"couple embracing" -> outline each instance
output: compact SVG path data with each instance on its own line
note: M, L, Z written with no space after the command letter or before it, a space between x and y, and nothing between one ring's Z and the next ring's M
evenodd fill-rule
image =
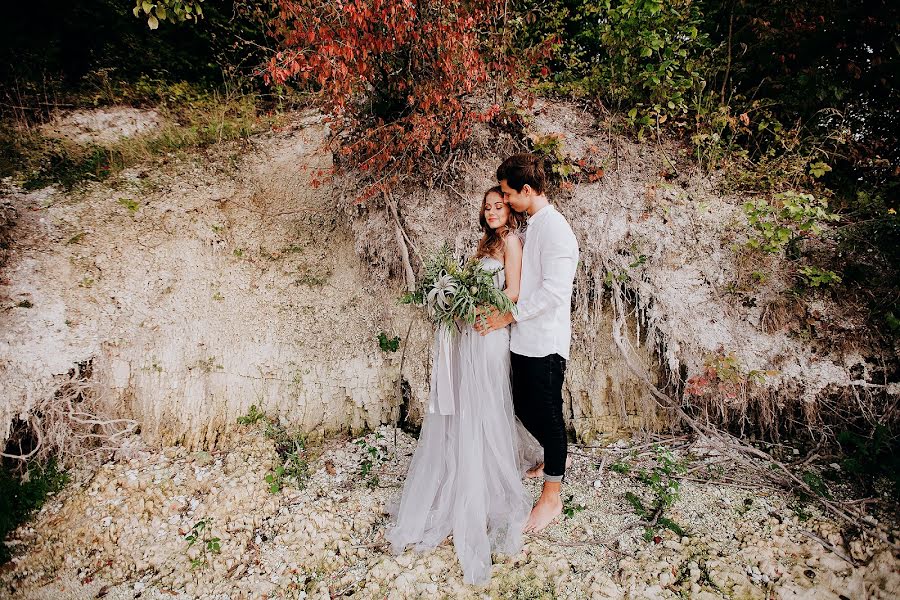
M451 535L467 583L484 584L491 578L491 552L511 555L521 550L523 532L538 532L562 512L560 489L566 466L567 442L562 409L562 387L571 338L570 309L573 283L578 259L578 244L565 218L548 202L543 160L535 155L521 154L508 157L497 170L498 185L485 193L479 216L483 236L475 253L484 267L496 271L494 283L516 304L515 314L491 312L453 337L450 348L441 349L436 342L431 399L399 503L386 536L395 554L411 546L420 551L437 546ZM446 374L453 391L450 408L434 402L441 352L452 352L452 369ZM521 481L523 476L544 477L542 493L535 504Z

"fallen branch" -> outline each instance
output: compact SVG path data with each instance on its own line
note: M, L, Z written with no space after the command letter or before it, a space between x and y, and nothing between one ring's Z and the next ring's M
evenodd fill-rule
M624 527L616 533L604 539L593 538L581 541L565 541L556 539L544 534L529 534L529 536L537 540L549 542L555 546L568 547L597 546L601 546L619 555L634 558L635 556L610 546L617 541L620 536L642 524L641 522L634 522Z
M800 533L820 543L825 548L829 550L853 566L858 568L859 563L850 557L849 557L838 548L832 544L811 532L804 530L800 530Z

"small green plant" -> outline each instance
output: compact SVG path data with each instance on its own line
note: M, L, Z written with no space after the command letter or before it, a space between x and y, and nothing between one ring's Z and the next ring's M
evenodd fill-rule
M831 495L825 483L819 474L811 470L807 470L802 473L801 478L816 495L827 498L831 498Z
M258 410L257 406L253 404L246 415L240 416L236 419L238 424L247 425L251 425L255 424L261 420L265 420L266 416L264 412Z
M385 453L379 446L369 444L365 438L360 438L354 442L363 452L363 456L360 462L360 467L358 473L361 478L363 478L367 486L371 488L376 488L379 484L379 477L373 472L376 467L386 459ZM376 441L385 438L381 433L376 433L375 436Z
M841 278L833 271L823 269L813 266L802 266L799 270L798 276L806 286L811 287L829 286L841 282Z
M303 433L290 433L278 422L277 418L270 418L258 410L256 406L252 405L247 415L238 418L238 423L250 425L262 421L265 425L264 437L273 440L275 447L276 457L274 466L264 478L270 493L277 494L288 484L292 482L297 489L304 489L310 476L309 461L306 438Z
M224 301L224 296L218 291L213 294L212 299L216 301Z
M751 274L751 278L755 281L761 284L765 283L768 279L768 274L764 272L760 271L753 271Z
M900 332L900 319L891 311L885 312L885 321L888 327L891 332Z
M642 254L635 258L635 260L629 264L629 268L635 268L645 264L648 258L646 255Z
M308 287L322 287L328 282L328 278L331 274L330 271L326 271L320 274L316 274L309 272L304 272L295 282L296 285L302 285Z
M748 496L744 498L743 502L736 508L736 512L740 515L746 514L751 508L753 504L753 498Z
M562 134L550 134L542 136L532 136L532 144L534 152L542 155L546 158L550 165L551 172L556 175L565 180L581 172L581 167L573 161L568 153L564 150Z
M806 499L798 498L790 503L789 507L796 515L799 521L803 522L807 521L812 517L812 513L809 510L809 499L807 496Z
M283 459L279 458L279 463L274 466L273 470L266 475L264 479L269 486L269 492L273 494L279 493L289 480L293 480L295 486L299 489L304 489L308 480L310 475L308 461L303 457L304 448L298 446L297 450L288 452Z
M84 238L86 236L86 232L82 231L75 234L68 239L66 243L67 245L80 243Z
M269 492L273 494L278 494L281 490L284 482L285 472L283 465L276 465L275 468L264 477L264 481L269 485Z
M157 359L153 358L149 367L142 367L142 371L151 371L159 373L163 372L162 366L158 363Z
M604 275L602 280L605 287L608 288L612 288L614 283L624 283L630 281L630 277L625 271L618 271L608 270Z
M677 476L685 471L685 463L676 459L671 451L663 446L659 445L655 449L656 454L653 467L649 470L641 469L637 474L637 479L647 485L651 494L651 498L648 503L632 492L626 492L626 499L633 507L637 515L643 519L645 528L644 535L645 540L650 541L654 539L661 528L668 529L680 536L685 534L684 530L675 522L664 514L679 497L680 483Z
M398 351L400 344L400 337L396 336L390 339L385 332L380 332L377 339L378 339L380 349L384 352L388 352L392 353Z
M874 483L877 478L885 477L891 482L895 499L900 500L900 436L879 423L868 435L846 429L839 433L837 438L843 457L840 462L842 470L865 485L869 494L874 491Z
M140 207L139 203L131 199L125 198L119 198L118 203L124 207L133 215L138 211Z
M220 537L210 537L210 532L209 530L211 522L210 518L204 518L194 524L189 532L183 537L188 543L188 548L192 547L196 543L201 544L202 552L198 557L191 559L191 565L192 569L205 565L208 561L208 555L221 553Z
M238 258L242 258L244 254L244 250L241 248L236 248L233 252L234 256Z
M204 17L201 4L202 0L156 0L152 2L145 0L137 0L132 11L135 17L142 18L146 16L148 27L152 30L157 29L161 21L168 21L172 23L179 23L191 20L195 22Z
M20 308L31 308L35 305L29 300L27 299L19 301L16 306Z
M206 373L209 373L215 371L220 371L224 369L223 365L217 363L216 359L213 355L205 359L199 360L193 365L188 367L189 370L198 369Z
M827 164L821 161L817 161L809 164L809 172L811 176L815 178L819 178L823 177L826 173L832 171L832 168Z
M619 461L610 465L610 470L618 473L628 475L631 471L631 465L627 462L623 461Z
M677 500L680 484L676 477L685 471L684 463L676 460L671 450L660 445L655 447L656 455L656 464L650 471L642 470L638 473L639 479L648 485L656 498L655 504L664 508L668 508Z
M572 518L579 512L586 509L586 506L582 504L576 504L574 501L574 494L568 494L563 504L563 509L562 511L566 518Z

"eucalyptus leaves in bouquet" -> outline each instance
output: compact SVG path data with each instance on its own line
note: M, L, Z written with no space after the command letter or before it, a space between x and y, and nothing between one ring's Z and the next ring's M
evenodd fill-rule
M448 245L444 244L438 251L424 261L424 269L423 276L415 291L405 294L400 302L425 307L429 319L437 325L446 327L451 330L458 327L458 320L470 325L475 324L479 308L493 308L501 312L515 312L515 305L503 291L497 288L494 277L498 270L486 269L476 257L463 263L454 257Z

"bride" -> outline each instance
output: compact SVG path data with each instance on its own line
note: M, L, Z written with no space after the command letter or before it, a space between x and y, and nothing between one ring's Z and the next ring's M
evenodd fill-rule
M445 345L436 337L430 402L398 507L391 510L394 520L386 535L394 554L400 554L411 544L417 552L435 547L451 535L467 583L480 585L490 581L492 552L514 555L521 549L523 527L531 511L532 499L520 480L525 469L540 461L541 448L514 417L510 381L509 327L481 336L470 326L465 326ZM495 284L515 302L518 298L523 250L520 230L526 219L504 202L499 185L485 192L479 219L483 234L475 255L486 269L497 269ZM450 402L435 399L440 383L436 381L442 368L447 372L446 386L450 391Z

